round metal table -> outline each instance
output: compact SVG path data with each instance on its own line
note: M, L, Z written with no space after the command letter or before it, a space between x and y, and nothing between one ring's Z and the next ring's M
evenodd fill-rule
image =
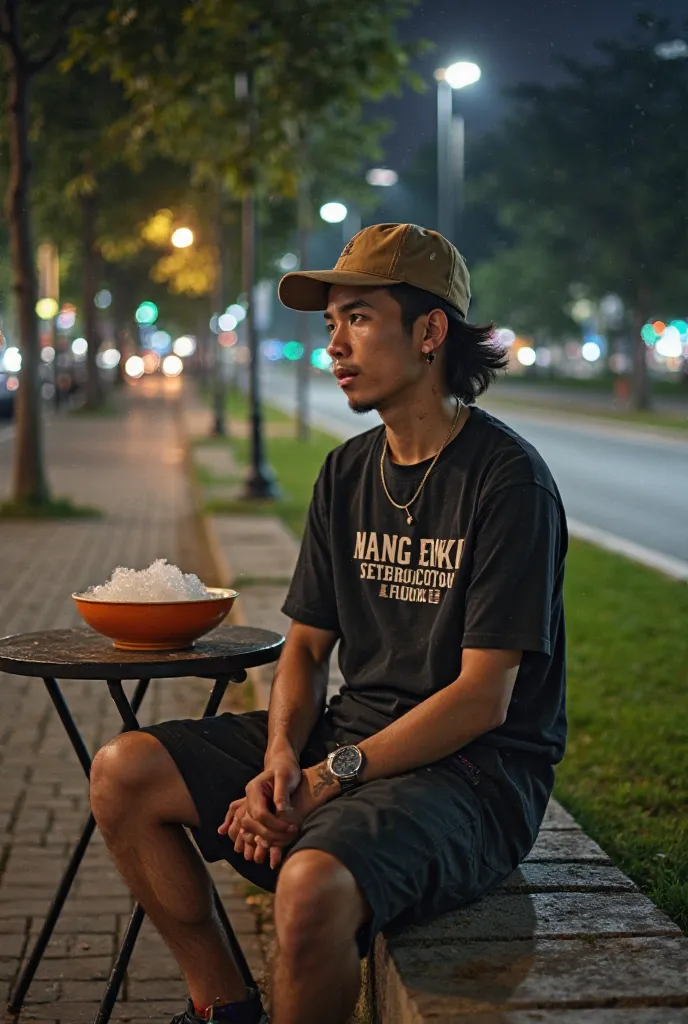
M238 684L246 680L246 669L277 661L285 640L277 633L252 627L222 626L196 642L192 648L180 651L125 651L116 649L109 640L88 629L68 629L22 634L0 639L0 671L15 675L42 678L86 776L90 774L91 756L79 731L57 680L93 680L95 685L105 683L122 719L122 732L139 729L137 713L151 680L193 676L214 681L202 717L215 716L230 681ZM48 944L95 828L95 819L89 815L54 897L44 923L8 1004L11 1013L18 1014ZM94 1024L105 1024L109 1020L144 917L144 910L138 904L134 910L103 996ZM248 985L255 985L250 969L216 891L215 902L237 963ZM125 695L122 680L138 680L131 700Z

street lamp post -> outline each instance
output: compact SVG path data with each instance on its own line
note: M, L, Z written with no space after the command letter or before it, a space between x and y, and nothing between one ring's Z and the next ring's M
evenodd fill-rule
M310 323L308 313L300 310L297 314L297 335L303 346L303 356L296 366L297 400L296 404L297 410L296 421L298 441L306 442L310 438L309 396L311 343L310 334ZM311 209L310 178L303 171L299 181L297 219L298 237L298 264L302 270L307 267L308 260L309 231L311 226Z
M249 359L250 455L251 459L244 484L243 497L248 500L276 498L278 493L274 473L266 463L260 385L260 352L255 313L255 170L252 166L245 189L242 204L242 284L248 306L245 320ZM237 76L237 95L247 101L248 152L251 152L255 126L255 100L252 94L252 73Z
M461 116L453 114L453 90L463 88L479 80L481 73L479 66L469 62L457 62L446 68L438 68L435 73L437 84L437 224L439 232L451 240L457 226L456 222L463 205L464 181L464 122Z
M225 308L224 270L225 260L225 232L223 220L224 210L224 184L220 181L217 194L217 217L216 232L218 257L216 271L216 282L213 294L214 315L218 333L213 342L214 353L213 364L214 373L213 390L213 437L227 437L227 421L225 411L226 401L223 350L219 340L219 327L217 323Z

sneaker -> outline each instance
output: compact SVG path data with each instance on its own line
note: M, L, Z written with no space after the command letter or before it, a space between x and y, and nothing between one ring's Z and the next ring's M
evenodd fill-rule
M270 1024L269 1017L263 1009L261 999L257 990L253 990L248 1002L252 1005L255 1014L251 1015L249 1006L243 1007L241 1018L236 1011L227 1011L220 1008L214 1011L208 1021L229 1024ZM201 1017L196 1014L192 1001L188 998L186 1010L172 1018L169 1024L206 1024L207 1018Z

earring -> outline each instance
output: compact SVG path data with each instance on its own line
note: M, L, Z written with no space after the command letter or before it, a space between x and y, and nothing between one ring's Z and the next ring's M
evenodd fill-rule
M434 352L430 351L432 352L427 353L426 358L426 360L428 364L432 364L434 362L435 356Z

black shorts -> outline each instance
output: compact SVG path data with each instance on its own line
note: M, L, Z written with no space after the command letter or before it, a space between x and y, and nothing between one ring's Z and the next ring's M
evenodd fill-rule
M335 798L309 816L287 854L312 847L333 854L353 875L371 910L372 918L358 938L360 954L365 956L376 933L384 927L418 922L476 901L503 881L528 853L536 836L525 826L509 793L457 754L405 774L366 783L352 793ZM269 892L275 890L279 870L249 862L234 852L232 841L217 832L231 802L243 796L247 784L262 770L267 738L267 712L256 711L238 715L227 713L214 718L165 722L142 730L156 737L173 757L196 806L201 825L191 831L206 861L226 860L246 879ZM326 714L315 727L300 761L304 768L320 762L338 745ZM347 741L338 731L339 743Z

